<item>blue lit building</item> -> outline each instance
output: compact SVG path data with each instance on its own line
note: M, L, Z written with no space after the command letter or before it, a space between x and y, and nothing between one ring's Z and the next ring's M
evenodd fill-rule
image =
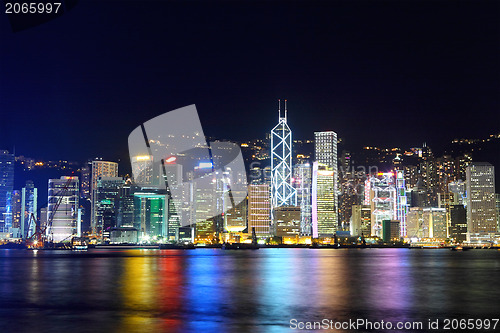
M0 150L0 232L9 232L9 228L12 226L7 224L4 216L7 211L11 212L10 203L8 208L8 202L7 198L9 193L13 192L14 178L14 162L15 160L14 155L5 150Z

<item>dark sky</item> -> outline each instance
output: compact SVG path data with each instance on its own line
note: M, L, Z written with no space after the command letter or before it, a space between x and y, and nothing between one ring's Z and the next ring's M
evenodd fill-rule
M500 1L410 1L364 2L306 1L268 2L124 1L80 1L74 8L60 17L41 25L13 33L6 14L0 14L0 147L11 149L15 144L17 155L56 159L82 160L96 156L114 159L127 153L127 135L143 122L163 113L190 104L196 104L206 134L229 139L262 138L277 122L277 98L288 98L289 124L296 138L311 138L316 130L334 130L353 148L369 145L409 147L421 145L425 141L434 146L444 145L456 137L481 138L500 131Z

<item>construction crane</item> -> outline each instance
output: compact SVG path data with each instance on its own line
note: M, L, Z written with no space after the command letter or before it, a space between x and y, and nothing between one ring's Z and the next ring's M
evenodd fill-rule
M73 177L68 177L68 179L61 190L55 194L58 198L51 215L45 226L41 226L37 221L33 213L30 214L29 225L34 222L35 226L35 232L26 240L26 244L28 248L38 249L46 246L47 242L46 231L52 227L52 223L56 213L63 199L63 195L67 190L69 186L73 180Z

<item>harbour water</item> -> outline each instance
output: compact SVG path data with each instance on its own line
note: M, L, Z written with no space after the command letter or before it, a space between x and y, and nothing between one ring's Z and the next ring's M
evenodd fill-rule
M403 332L426 332L428 320L498 318L500 306L500 250L475 250L455 252L446 249L424 250L394 249L274 249L236 251L215 249L176 250L90 250L85 252L53 251L0 250L0 332L292 332L291 320L306 323L326 319L338 322L362 319L381 322L423 322L423 328ZM385 331L381 329L365 329L356 331Z

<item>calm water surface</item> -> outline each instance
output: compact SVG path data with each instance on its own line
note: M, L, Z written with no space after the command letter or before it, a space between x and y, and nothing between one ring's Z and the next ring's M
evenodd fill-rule
M261 249L257 251L225 251L218 249L197 249L193 250L95 250L79 253L68 251L50 251L0 250L0 332L294 332L289 328L292 317L300 321L319 321L325 318L340 321L362 318L374 321L421 321L427 323L428 318L498 318L500 310L500 250L474 250L463 252L454 252L447 250L369 249Z

